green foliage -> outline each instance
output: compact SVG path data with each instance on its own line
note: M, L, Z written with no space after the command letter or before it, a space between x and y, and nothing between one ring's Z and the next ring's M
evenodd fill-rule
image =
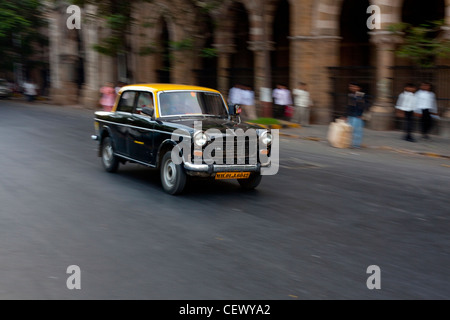
M188 38L178 41L169 41L169 47L174 51L185 51L192 50L194 47L194 41L191 39L193 38Z
M215 58L218 56L218 50L215 48L202 48L200 54L201 57L204 58L210 59Z
M131 0L127 1L119 0L71 0L72 3L82 7L88 4L92 4L97 6L97 16L105 20L110 33L101 39L94 45L93 49L104 55L115 57L120 53L125 53L130 51L127 41L131 26L135 23L139 23L142 28L150 28L155 27L155 21L146 20L138 22L133 19L132 14L133 6L137 6L141 5L143 1L151 3L155 1L149 0ZM138 49L138 53L142 56L162 53L165 60L171 61L175 59L174 52L183 52L190 51L199 53L202 58L212 58L217 57L217 50L213 48L197 48L193 36L179 41L170 41L164 44L170 48L169 52L162 52L158 45L154 43L150 43L143 46ZM189 0L194 8L203 14L202 17L218 7L222 4L222 0Z
M428 67L433 66L436 57L450 57L450 43L448 40L440 38L439 36L442 31L443 21L436 21L415 26L412 26L405 23L397 24L390 26L389 31L396 33L400 33L404 35L404 41L396 51L396 53L399 57L411 59L416 65L423 67Z
M72 3L82 7L88 4L96 5L98 9L97 12L98 17L104 19L110 32L109 35L101 39L98 44L95 44L93 48L98 52L107 56L116 57L118 54L128 52L127 36L129 33L131 25L135 22L132 16L132 9L134 4L138 5L144 2L152 2L152 0L131 0L127 1L119 0L102 0L98 1L94 0L72 0Z
M48 40L40 32L40 28L44 26L46 22L43 18L42 12L43 8L41 1L35 0L0 0L0 52L2 53L0 61L0 70L7 70L12 71L14 62L20 62L26 65L31 65L31 58L37 47L48 46Z
M139 53L139 55L143 56L150 55L154 54L158 52L157 47L155 43L151 43L147 45L140 48Z
M209 13L214 10L218 8L223 2L222 0L192 0L193 4L199 8L200 8L201 12L205 13Z
M276 119L272 118L259 118L255 120L251 120L247 122L258 124L265 125L279 125L280 123L280 121Z

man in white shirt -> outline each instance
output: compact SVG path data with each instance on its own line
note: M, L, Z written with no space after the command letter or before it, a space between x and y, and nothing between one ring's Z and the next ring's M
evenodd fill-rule
M257 119L257 115L255 107L255 97L254 92L250 87L244 86L240 93L241 95L241 99L242 113L245 120L253 120Z
M416 142L412 134L414 127L414 113L417 107L416 102L416 98L415 93L416 89L413 83L407 83L404 90L399 96L396 107L400 114L400 116L405 118L405 131L406 135L403 139L410 142Z
M30 102L34 101L34 100L37 95L37 87L34 83L27 81L26 81L23 86L24 90L24 93L27 98L27 101Z
M437 103L435 94L431 90L431 84L427 82L422 82L420 89L416 94L416 103L417 107L416 112L421 115L422 131L423 138L428 140L429 138L428 134L432 126L432 121L431 114L437 114L438 112Z
M279 118L280 119L284 118L284 112L286 107L293 105L292 101L291 92L285 86L281 85L277 85L277 88L273 90L274 107L273 114L275 118Z
M242 90L243 92L241 85L237 84L229 90L228 101L229 104L232 105L241 105L242 103Z
M310 96L310 94L307 89L307 84L303 82L299 83L299 87L293 90L294 102L296 108L295 112L294 121L304 126L308 126L310 117L310 107L312 103Z

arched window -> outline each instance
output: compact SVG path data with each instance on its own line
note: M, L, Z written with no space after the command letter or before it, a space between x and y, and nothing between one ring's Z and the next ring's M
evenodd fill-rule
M288 0L283 0L278 3L274 18L273 29L273 40L275 43L275 51L272 52L272 79L274 88L278 83L289 87L290 83L289 71L290 69L290 41L288 37L290 36L290 9Z
M229 71L230 77L231 85L238 83L252 87L254 82L254 53L248 49L249 46L250 36L249 32L250 28L249 13L241 2L234 2L230 9L230 16L233 21L232 31L233 41L235 48L235 52L231 56L231 67Z

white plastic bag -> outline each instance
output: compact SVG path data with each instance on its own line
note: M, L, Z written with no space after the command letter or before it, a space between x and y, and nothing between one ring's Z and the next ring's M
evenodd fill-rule
M335 120L337 121L331 123L329 127L328 134L328 140L331 146L344 149L346 148L350 148L351 145L353 129L346 121L339 119Z

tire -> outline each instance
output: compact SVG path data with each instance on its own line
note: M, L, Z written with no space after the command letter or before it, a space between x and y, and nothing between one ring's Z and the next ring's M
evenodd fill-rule
M260 183L262 179L262 177L260 173L251 174L251 175L249 179L238 179L238 182L243 189L248 190L252 190L256 188Z
M186 185L187 177L183 167L174 163L171 158L171 151L167 151L164 155L162 159L160 170L161 179L162 185L164 189L168 194L175 195L182 193Z
M101 152L102 150L101 155L102 163L104 167L107 172L113 173L117 172L117 171L119 167L119 161L118 157L114 155L114 151L111 138L107 137L102 141Z

